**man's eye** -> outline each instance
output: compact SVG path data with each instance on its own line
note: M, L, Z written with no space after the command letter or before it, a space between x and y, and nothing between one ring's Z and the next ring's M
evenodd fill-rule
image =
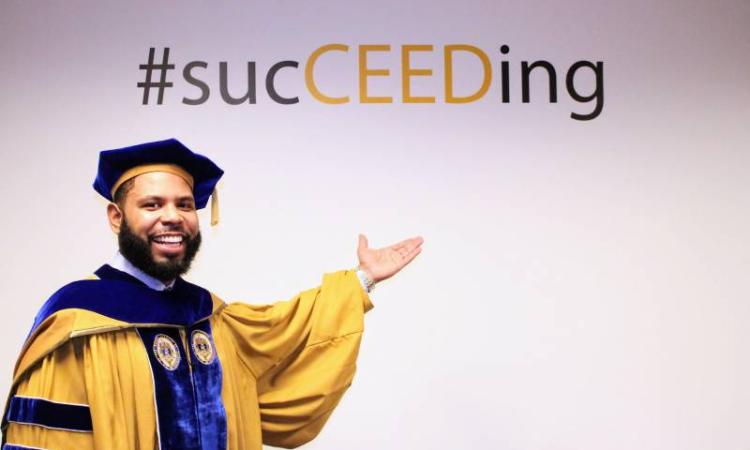
M155 202L150 202L143 204L144 207L149 209L153 209L158 207L158 204Z

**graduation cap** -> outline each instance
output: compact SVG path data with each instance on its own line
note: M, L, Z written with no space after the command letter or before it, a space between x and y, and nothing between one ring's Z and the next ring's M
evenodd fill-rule
M138 175L151 172L165 172L177 175L184 179L192 189L197 210L204 208L211 196L211 225L217 224L219 216L216 185L224 172L207 157L193 152L175 138L166 140L150 142L123 148L100 151L98 170L93 186L95 190L109 201L113 201L117 189L128 180Z

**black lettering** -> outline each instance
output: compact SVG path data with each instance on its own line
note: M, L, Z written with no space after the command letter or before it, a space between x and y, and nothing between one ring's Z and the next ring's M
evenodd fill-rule
M566 80L567 91L572 98L579 102L588 102L595 99L596 105L593 111L586 115L578 114L571 111L571 118L578 120L590 120L596 118L602 112L604 100L603 73L603 62L599 61L595 65L588 61L578 61L570 67L567 73ZM588 96L584 96L577 92L575 88L574 78L577 70L584 67L590 68L594 71L596 80L596 86L593 93Z
M256 104L256 81L255 77L256 73L255 66L255 62L247 62L247 84L248 88L246 93L241 97L236 98L231 96L228 90L228 66L227 62L220 62L220 90L222 98L227 104L234 105L238 105L243 103L247 100L248 104Z
M502 103L509 103L510 99L509 92L510 88L509 83L510 79L509 74L509 61L502 61L501 64L502 93ZM509 46L503 44L500 48L500 52L505 55L509 53Z
M295 97L289 98L283 97L276 92L274 81L276 73L281 69L285 67L289 67L298 68L298 62L288 60L279 62L273 65L269 70L266 77L266 89L271 99L280 104L295 104L299 102L299 98Z
M546 69L549 77L549 81L550 103L557 103L556 78L556 72L552 64L546 61L537 61L529 65L527 61L522 61L522 101L527 104L530 100L529 85L530 72L535 68L540 67Z
M192 74L192 69L195 67L207 68L208 64L203 61L193 61L187 64L186 64L183 70L183 77L188 83L197 87L201 90L201 96L196 99L190 99L185 96L182 100L182 104L193 105L199 105L206 102L209 98L210 92L209 86L204 82L196 78Z

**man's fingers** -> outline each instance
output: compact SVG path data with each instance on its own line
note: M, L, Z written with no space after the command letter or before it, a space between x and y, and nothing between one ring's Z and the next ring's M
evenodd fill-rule
M416 237L408 240L406 241L408 242L407 246L411 249L420 247L423 244L424 240L422 237Z
M416 247L409 252L404 255L402 255L404 259L403 260L403 265L402 267L410 263L417 255L421 253L421 247Z
M364 234L359 234L358 241L358 250L363 250L368 248L368 241Z
M392 247L395 251L404 248L408 251L410 251L417 247L421 246L424 241L422 237L418 236L419 237L410 238L393 245Z

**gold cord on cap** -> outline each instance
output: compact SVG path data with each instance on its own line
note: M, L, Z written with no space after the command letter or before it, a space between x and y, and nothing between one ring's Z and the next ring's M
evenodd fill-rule
M211 198L211 226L216 226L219 222L219 206L218 193L218 189L215 187L212 193Z

